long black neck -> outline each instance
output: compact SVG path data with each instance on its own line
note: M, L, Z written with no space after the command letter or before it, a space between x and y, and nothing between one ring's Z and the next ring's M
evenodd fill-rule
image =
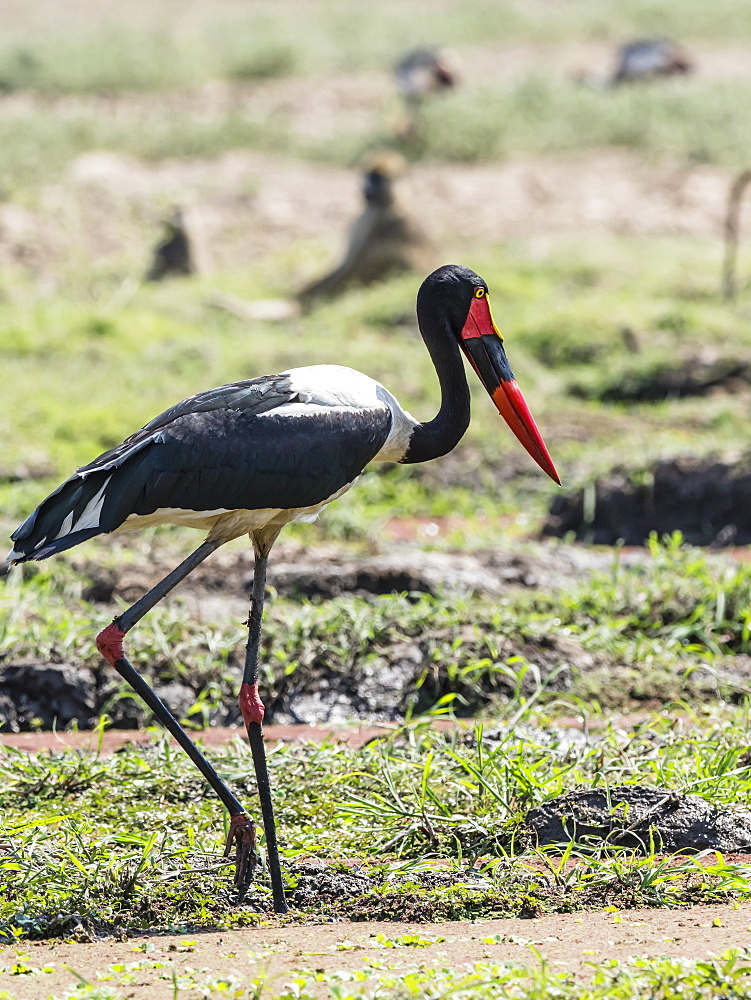
M421 332L437 373L441 390L441 407L435 418L416 427L402 462L408 464L426 461L442 456L454 448L466 431L470 420L470 395L460 350L446 319L429 316L422 317L418 308Z

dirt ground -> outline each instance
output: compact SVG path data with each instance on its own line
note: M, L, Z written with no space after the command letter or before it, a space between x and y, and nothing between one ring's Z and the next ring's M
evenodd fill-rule
M95 751L106 756L129 744L146 743L163 734L163 730L156 727L145 730L129 730L109 729L100 736L96 731L74 731L0 732L0 745L34 753L47 751L51 753L73 750ZM396 729L397 725L364 725L353 723L332 726L312 724L284 725L264 725L263 730L266 741L292 743L298 742L319 743L329 740L345 743L352 748L362 747L372 740L386 737ZM245 730L239 726L218 726L201 730L195 737L204 746L219 746L235 739L245 739ZM591 731L609 724L626 729L637 726L651 717L648 713L634 713L620 716L609 716L607 720L590 719L587 724ZM472 719L434 719L430 721L431 727L442 731L471 730L474 723ZM571 717L557 719L557 727L581 731L584 723L580 718Z
M42 751L61 752L68 750L98 750L104 755L112 754L124 745L149 742L155 737L155 730L113 730L103 733L100 746L98 735L94 732L53 732L0 733L0 746L11 747L33 753ZM328 738L343 742L354 748L362 747L371 740L387 736L394 727L349 725L335 727L310 724L296 725L264 725L264 735L268 742L322 742ZM196 738L205 746L217 746L230 742L236 738L245 739L245 732L240 726L228 727L214 727L200 731ZM440 728L450 728L459 723L438 720L433 724Z
M379 961L381 970L403 973L420 965L468 970L481 961L510 961L534 966L541 958L586 980L599 962L614 959L624 961L633 956L669 956L689 959L710 958L728 949L751 945L751 903L734 909L723 906L699 906L683 910L632 910L621 913L600 912L577 915L559 914L523 920L501 920L436 924L346 923L306 926L271 926L177 936L142 935L123 941L106 940L92 944L35 942L0 949L0 989L7 989L14 1000L33 1000L74 987L79 981L74 972L93 983L117 962L129 967L130 976L122 996L135 1000L165 1000L174 996L172 976L192 975L202 982L221 976L233 976L242 982L261 975L268 976L271 996L298 970L314 971L358 970ZM12 974L14 964L37 969L54 965L54 972ZM407 935L415 935L420 945L399 944ZM108 976L108 985L115 986L119 976ZM329 989L321 983L322 997Z

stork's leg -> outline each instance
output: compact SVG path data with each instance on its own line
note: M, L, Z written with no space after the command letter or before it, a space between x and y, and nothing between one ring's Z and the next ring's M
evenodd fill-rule
M262 553L256 548L251 606L248 623L249 632L244 673L239 698L240 707L246 725L254 763L265 834L268 865L272 885L275 913L287 913L287 907L279 857L278 845L262 727L264 707L258 692L258 660L261 626L263 612L268 554Z
M248 817L240 803L159 697L125 657L122 644L125 634L162 598L222 543L215 541L206 541L175 569L99 634L96 640L97 648L144 701L159 721L171 734L187 754L230 813L230 827L225 849L225 856L229 856L233 844L235 849L235 883L242 895L250 884L257 861L255 827L252 819Z

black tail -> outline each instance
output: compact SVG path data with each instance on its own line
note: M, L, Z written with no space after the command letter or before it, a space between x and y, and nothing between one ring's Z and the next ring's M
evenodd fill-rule
M93 536L113 529L102 524L102 509L109 481L112 475L112 471L103 471L84 476L77 474L65 482L39 505L39 506L11 536L14 547L7 560L12 563L43 559L69 548Z

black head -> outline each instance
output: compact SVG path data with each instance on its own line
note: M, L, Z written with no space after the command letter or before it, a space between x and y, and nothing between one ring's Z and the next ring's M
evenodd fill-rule
M464 325L477 289L482 288L487 295L488 289L486 282L475 272L465 266L452 264L443 266L432 272L423 282L417 294L417 314L422 326L423 320L438 314L446 319L457 336Z
M417 309L420 330L443 384L450 371L461 370L459 347L513 432L541 468L556 481L560 483L555 467L533 418L517 384L507 358L502 337L492 317L487 286L484 280L471 269L458 265L446 265L435 271L425 279L418 292ZM452 390L456 393L456 379ZM466 383L462 375L464 392Z

